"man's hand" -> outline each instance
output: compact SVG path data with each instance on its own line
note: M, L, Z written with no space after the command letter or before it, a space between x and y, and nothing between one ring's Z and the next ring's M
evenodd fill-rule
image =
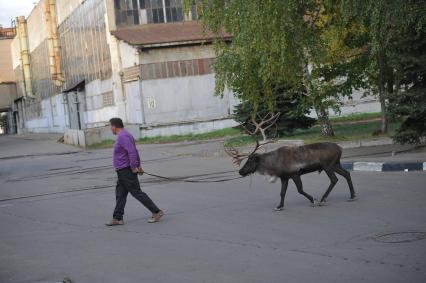
M137 174L142 175L144 172L142 168L140 167L138 168L132 168L132 172L135 174Z

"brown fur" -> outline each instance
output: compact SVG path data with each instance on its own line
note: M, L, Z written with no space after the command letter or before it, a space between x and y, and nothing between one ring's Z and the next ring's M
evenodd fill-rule
M270 152L262 154L254 153L250 155L246 163L239 172L243 176L257 172L263 175L267 175L279 177L282 183L281 200L280 204L276 209L282 210L284 203L284 199L288 183L288 179L292 178L297 187L299 193L305 196L313 205L315 202L314 198L302 190L303 189L300 176L307 173L318 171L318 172L325 171L332 182L329 187L321 199L321 203L325 202L327 197L337 182L336 172L341 175L347 180L349 186L351 199L355 199L355 194L349 172L342 168L340 161L342 150L336 143L326 143L318 143L295 147L282 147Z

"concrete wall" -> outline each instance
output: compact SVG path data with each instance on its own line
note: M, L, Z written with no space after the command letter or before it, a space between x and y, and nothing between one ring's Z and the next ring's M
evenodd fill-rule
M113 96L114 100L114 104L116 108L114 117L119 117L123 119L123 121L127 121L126 119L127 115L126 110L126 99L124 91L124 86L122 80L123 69L122 64L122 57L126 57L126 54L121 52L120 41L112 35L110 34L109 30L108 21L106 22L107 26L106 28L107 34L107 41L111 56L111 80Z
M141 94L141 85L139 80L125 83L125 90L127 103L126 104L126 111L127 115L126 122L134 124L144 124L146 123L144 107L143 102L143 98Z
M105 98L105 95L112 95L111 90L111 80L96 80L87 84L86 87L85 92L80 94L79 100L80 102L80 116L83 128L90 128L108 125L108 122L111 117L120 116L116 106ZM29 132L64 132L67 127L69 127L69 121L67 104L64 105L63 94L61 93L54 96L41 100L41 112L42 110L41 118L35 119L27 120L25 126Z
M146 64L160 62L177 61L182 60L186 60L206 58L214 58L215 54L212 45L207 45L195 46L175 47L171 48L155 49L144 51L140 53L140 64Z
M20 53L19 40L17 36L15 37L14 37L11 43L11 52L12 68L14 69L20 65Z
M21 129L22 132L47 133L63 133L67 126L68 117L67 111L63 103L62 94L60 94L41 100L41 117L36 119L26 120L25 123L25 129Z
M140 64L140 60L139 53L137 49L123 41L119 41L119 45L118 47L120 52L121 58L121 67L124 68L132 67Z
M352 98L345 98L342 100L343 106L341 109L341 115L346 115L358 113L363 113L380 112L381 110L380 102L376 96L370 95L364 96L365 90L355 90L352 95ZM332 112L331 115L337 115L337 113Z
M231 119L217 119L219 120L199 121L194 121L186 123L182 123L170 124L162 126L152 127L141 127L141 138L148 137L168 136L173 135L196 134L206 133L211 131L216 130L233 127L238 125L238 123Z
M0 110L3 109L11 108L13 102L16 97L16 87L15 83L1 83L0 81Z
M374 95L370 95L364 96L364 90L354 90L352 94L352 98L345 98L341 100L342 105L340 109L342 113L337 113L330 109L330 117L339 116L344 116L354 114L365 113L369 113L380 112L381 110L380 102L378 100ZM313 117L317 116L314 110L312 110L309 116Z
M112 95L112 79L106 80L96 80L91 82L86 85L85 90L85 98L83 112L83 121L87 128L102 126L108 123L109 120L112 116L117 115L117 111L116 107L113 101L106 100L106 96L110 95L110 99L113 99Z
M109 126L103 126L105 127L100 127L88 129L81 130L71 129L66 129L64 135L64 141L65 143L85 148L89 146L100 142L104 140L115 140L116 137L112 134ZM133 135L136 140L140 138L141 134L139 126L133 125L125 125L126 130L127 130Z
M14 72L13 68L12 53L12 43L13 39L0 38L0 43L0 110L10 109L12 107L13 101L16 97L16 89Z
M12 39L0 39L0 83L5 82L14 82L14 74L12 62L11 49Z
M30 14L27 19L27 29L28 35L29 51L31 52L35 50L47 37L47 30L45 25L45 21L44 9L46 0L40 0L40 2L35 6Z
M85 0L56 0L57 12L57 22L59 26L76 8Z
M223 98L218 97L214 95L214 91L215 81L214 74L207 75L182 77L143 81L142 82L143 101L145 112L146 123L152 125L179 122L225 118L229 117L231 107L228 94L225 94Z

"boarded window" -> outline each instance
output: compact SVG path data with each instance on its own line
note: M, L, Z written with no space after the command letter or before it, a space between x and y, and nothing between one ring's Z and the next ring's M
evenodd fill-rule
M103 107L112 106L114 105L113 96L113 92L107 92L102 94L102 105Z

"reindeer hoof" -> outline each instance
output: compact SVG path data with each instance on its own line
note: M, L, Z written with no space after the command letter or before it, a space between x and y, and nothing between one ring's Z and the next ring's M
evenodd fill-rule
M323 202L322 200L319 204L319 206L328 206L328 203L325 199Z
M315 207L319 205L318 201L316 200L318 199L314 199L312 203L311 204L312 207Z
M350 198L346 201L350 202L358 200L358 197L356 196L354 196Z
M274 208L274 211L283 211L284 209L284 207L278 207Z

